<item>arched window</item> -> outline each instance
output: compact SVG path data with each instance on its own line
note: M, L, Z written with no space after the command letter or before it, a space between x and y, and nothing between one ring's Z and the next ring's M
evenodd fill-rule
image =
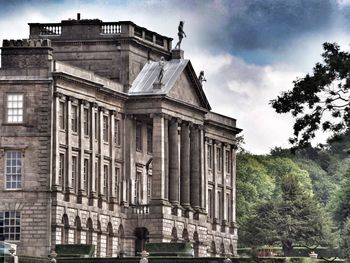
M214 241L212 241L210 247L211 256L216 256L216 245Z
M171 235L172 237L171 242L177 242L178 241L177 230L175 226L174 228L173 226Z
M96 251L96 255L97 257L101 257L101 234L102 234L100 221L97 221L97 238Z
M75 219L75 223L74 224L75 228L74 235L74 243L77 244L81 244L81 229L82 229L81 225L81 221L78 215Z
M220 246L220 252L221 256L225 256L226 252L225 254L225 246L223 242L222 242Z
M108 257L112 257L113 255L113 237L114 237L112 224L109 221L107 228L107 234L108 232L107 238L106 249L107 255Z
M194 256L197 257L199 256L199 236L197 231L195 231L193 237L194 243L193 247L194 251Z
M91 218L88 218L86 228L87 226L88 231L87 229L86 244L92 244L93 242L93 224Z
M187 242L189 242L189 237L188 230L185 228L183 231L182 236L183 240Z
M120 224L118 230L119 246L119 256L123 256L125 252L124 251L124 229L122 224Z
M69 220L67 214L64 214L62 218L62 222L60 223L62 223L61 238L61 243L64 244L69 244Z

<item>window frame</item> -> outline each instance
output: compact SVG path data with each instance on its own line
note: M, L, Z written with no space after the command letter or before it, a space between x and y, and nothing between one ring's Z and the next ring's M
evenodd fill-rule
M4 105L6 105L5 116L5 123L11 125L15 125L24 124L25 122L25 93L21 92L8 92L7 92L5 97L4 95L4 101L5 99ZM15 121L9 121L9 96L11 96L12 95L21 95L22 97L22 119L23 120L14 122ZM16 109L18 109L17 107Z
M16 191L21 190L23 189L23 185L24 179L23 181L24 173L24 157L23 150L17 149L8 149L10 150L6 150L4 156L5 156L4 161L4 190L9 191ZM19 153L20 159L21 164L20 165L21 171L19 175L20 180L15 180L16 186L15 188L12 188L12 186L9 189L7 186L8 181L7 177L10 176L10 177L14 176L18 176L18 174L12 174L12 171L9 175L7 171L8 169L6 168L10 168L10 170L12 170L13 166L8 167L7 164L8 159L7 154L9 153ZM12 185L12 183L13 183L12 178L9 183ZM20 183L20 187L16 187L18 186L18 182ZM12 162L12 158L10 161ZM17 166L14 167L16 169Z
M143 143L141 142L143 142L142 137L142 123L140 122L136 122L135 131L135 145L136 151L141 152L142 152L143 148L142 150Z
M58 105L58 128L63 131L66 130L66 115L67 109L65 101L61 100L59 100ZM63 106L61 109L62 104ZM62 122L61 120L62 118Z
M85 137L89 137L90 135L90 128L89 130L90 123L89 112L89 108L85 107L83 109L83 132Z
M151 126L147 126L147 152L148 154L152 154L153 152L153 127Z
M15 239L8 238L8 239L5 238L5 241L12 241L16 242L17 241L21 241L21 212L19 211L13 210L10 210L6 211L0 211L0 235L2 235L5 237L5 233L4 232L6 228L9 229L14 228L15 230L13 234L10 230L9 235L11 235L11 232L15 237ZM7 220L6 215L6 213L9 213L10 215ZM7 225L5 225L6 220L7 221L10 223ZM15 213L14 217L12 217L11 213ZM14 224L10 224L13 220ZM17 233L17 228L19 228L19 230ZM19 235L19 237L17 240L17 235ZM19 224L16 223L19 221Z
M71 114L70 118L71 124L71 129L72 133L78 133L79 115L79 108L77 104L71 104Z

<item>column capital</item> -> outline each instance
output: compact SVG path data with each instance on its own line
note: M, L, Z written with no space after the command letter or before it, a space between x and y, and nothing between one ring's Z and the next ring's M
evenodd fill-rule
M60 98L58 99L62 99L66 96L64 94L58 91L55 91L54 94L54 96Z
M100 108L99 107L98 103L94 102L92 103L92 107L96 108Z
M83 99L80 100L82 106L84 106L88 107L90 104L87 100Z
M118 115L117 114L117 111L115 110L110 110L110 114L114 116Z
M205 142L208 143L212 140L210 138L205 136L204 139Z
M169 118L171 117L167 114L160 112L158 113L152 113L149 115L151 119L152 118L159 117L171 119Z

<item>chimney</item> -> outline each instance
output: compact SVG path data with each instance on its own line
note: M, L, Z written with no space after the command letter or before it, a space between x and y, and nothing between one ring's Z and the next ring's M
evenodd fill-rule
M80 13L77 13L77 20L79 21L81 17Z

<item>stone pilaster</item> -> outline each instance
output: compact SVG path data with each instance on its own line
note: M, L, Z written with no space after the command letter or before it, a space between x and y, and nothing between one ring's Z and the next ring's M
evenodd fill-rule
M116 128L115 125L115 121L117 112L115 111L111 111L110 118L110 133L109 138L110 138L109 142L110 148L110 155L112 160L111 163L111 167L110 171L111 179L108 181L112 183L110 183L108 188L110 189L110 195L109 193L110 198L110 202L113 203L116 201L115 188L115 175L116 177L115 170L115 165L116 147L114 137L114 133Z
M67 164L67 168L66 179L68 180L65 180L66 184L66 192L70 192L73 190L72 185L72 164L71 166L72 158L72 149L71 145L72 121L72 98L68 97L67 96L68 101L67 102L67 117L68 115L67 121L67 125L66 140L68 148L67 149L67 158L66 156Z
M190 195L190 203L192 207L193 208L198 211L200 206L200 177L199 179L200 173L199 175L200 169L200 147L199 141L200 137L199 130L197 125L193 125L191 128L190 137L190 190L191 188Z
M169 200L172 204L177 205L179 205L179 187L180 183L179 178L179 147L178 124L178 120L174 118L170 121L169 130Z
M54 172L54 179L52 183L52 189L55 191L60 189L64 189L62 184L60 188L60 185L62 182L59 182L60 155L59 152L59 135L58 137L59 131L59 113L60 99L58 95L57 93L54 99L55 103L54 113L54 129L53 127L54 133L54 163L55 167Z
M78 161L77 165L79 165L80 169L77 167L78 174L77 172L78 195L81 199L81 197L85 192L86 191L84 183L84 135L85 137L84 130L84 106L85 102L81 101L79 109L80 113L79 118L79 124L78 128L79 128L78 132L79 138L79 148L80 148Z
M91 136L90 141L91 145L91 149L90 170L89 186L90 188L90 204L93 204L93 201L96 197L96 169L95 164L96 166L96 148L95 144L96 132L96 125L98 125L95 120L95 114L98 114L98 107L96 103L93 103L91 109L90 115L91 131Z
M190 207L190 146L189 127L189 123L187 122L182 122L181 129L181 154L180 158L181 162L180 169L181 169L180 174L180 202L183 207L188 208Z

